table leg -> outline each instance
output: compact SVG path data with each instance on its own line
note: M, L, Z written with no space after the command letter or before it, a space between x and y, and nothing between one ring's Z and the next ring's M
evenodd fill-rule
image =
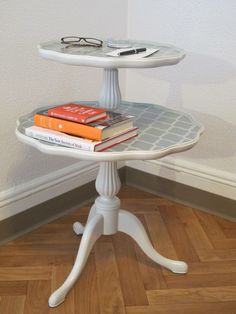
M85 227L79 222L75 222L73 225L73 229L76 234L79 235L83 234L84 232ZM88 223L91 219L96 213L96 209L95 205L93 205L90 210L89 215L87 219L87 223L85 224L89 224Z
M78 221L72 226L76 234L83 234L77 256L73 267L69 275L63 284L49 297L49 307L55 307L59 305L64 301L66 296L75 283L82 271L84 267L90 252L97 239L103 234L112 234L117 232L118 228L118 216L120 205L119 199L115 196L118 192L121 185L117 170L116 162L101 162L99 172L96 181L96 188L100 196L95 200L95 204L91 207L87 222L84 228Z
M119 217L118 230L127 234L133 238L137 243L146 255L155 262L164 267L165 267L175 273L186 273L188 269L187 263L180 261L172 260L165 257L161 255L154 249L142 224L136 216L131 213L124 210L119 210Z
M73 267L69 275L65 281L60 288L55 291L49 298L49 307L55 307L62 303L69 291L75 283L78 278L84 267L90 252L93 246L96 241L103 233L103 217L99 214L95 214L91 220L86 224L77 256Z
M113 110L118 107L121 102L121 94L119 86L118 73L118 69L104 69L103 79L102 88L100 96L99 103L101 107L109 109L113 109Z

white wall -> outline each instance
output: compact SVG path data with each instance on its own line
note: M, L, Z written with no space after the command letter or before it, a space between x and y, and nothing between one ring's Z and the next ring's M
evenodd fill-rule
M17 141L14 133L17 117L33 110L41 105L50 104L82 99L87 100L94 100L98 98L101 85L102 69L69 66L44 60L39 57L37 50L38 43L68 35L77 35L101 38L107 38L113 35L120 38L125 37L127 28L127 1L105 0L96 1L88 0L69 0L65 1L11 0L7 1L1 0L0 5L0 112L1 116L0 131L0 145L1 149L0 160L1 171L0 176L0 209L8 203L8 213L12 211L11 205L17 193L18 197L28 189L45 184L58 177L61 173L65 174L64 168L69 167L71 173L71 164L79 161L73 159L47 156L32 148ZM124 75L121 75L121 87L125 85ZM109 12L115 12L112 16Z
M96 1L88 0L47 1L25 0L1 0L0 5L0 111L1 115L0 132L0 145L1 149L0 160L1 171L0 178L0 219L5 218L57 193L68 190L92 178L94 172L90 165L80 161L42 154L31 147L18 142L14 134L15 124L17 117L42 105L78 99L98 99L102 75L101 69L68 66L44 60L38 56L37 47L38 43L70 34L93 36L100 38L123 38L142 39L173 44L186 50L187 56L179 65L153 69L136 69L120 71L120 81L123 94L127 100L152 102L183 110L190 112L205 125L205 133L196 147L189 151L169 156L161 160L161 167L157 174L168 177L164 164L173 169L173 173L178 169L189 171L190 175L206 177L211 181L223 182L227 193L218 187L218 192L230 197L231 190L227 186L236 188L236 105L236 98L235 94L236 84L235 68L236 64L236 0L131 0L127 1L105 0ZM76 175L82 171L84 175L77 180ZM66 188L62 183L67 178ZM172 178L178 180L178 176L174 174ZM85 175L86 168L91 175ZM199 187L195 181L194 186Z
M152 41L172 44L182 48L186 51L186 57L179 65L153 69L145 69L127 70L126 98L130 100L152 102L183 110L192 113L194 117L205 125L205 132L200 141L193 149L164 158L163 163L168 161L168 165L185 167L199 174L220 182L224 182L227 190L227 185L236 187L236 39L236 0L231 0L129 0L128 17L128 38L139 39L144 39ZM162 176L165 176L165 172L162 168Z

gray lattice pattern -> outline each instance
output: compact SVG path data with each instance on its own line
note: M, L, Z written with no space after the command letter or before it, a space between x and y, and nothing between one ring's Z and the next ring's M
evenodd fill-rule
M121 105L118 111L123 113L133 115L135 118L133 124L139 128L139 135L135 139L125 142L110 150L111 151L143 150L158 150L172 146L177 144L189 142L197 136L201 128L201 125L197 124L189 115L172 110L162 106L150 104L130 103L126 102Z
M121 106L115 111L134 116L134 126L139 127L139 135L135 138L122 143L107 151L113 152L124 151L159 150L183 143L190 142L198 136L202 126L196 122L187 114L172 110L162 106L151 104L134 103L128 102L123 102ZM33 125L33 118L34 112L20 119L20 126L19 128L20 132L24 133L24 128ZM91 102L80 101L79 103L92 105L93 106L97 106L96 102L91 103ZM54 144L44 142L47 145L57 146Z

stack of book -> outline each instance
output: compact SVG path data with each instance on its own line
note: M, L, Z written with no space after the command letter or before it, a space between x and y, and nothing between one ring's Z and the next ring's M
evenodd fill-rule
M133 118L134 117L90 106L71 103L58 106L37 112L34 116L34 125L25 129L25 135L41 140L59 145L89 151L102 151L136 136L138 131L136 127L133 126Z

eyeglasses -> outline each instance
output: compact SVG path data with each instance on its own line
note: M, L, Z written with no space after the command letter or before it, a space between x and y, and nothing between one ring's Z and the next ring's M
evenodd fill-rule
M77 46L85 47L87 46L96 47L102 47L103 41L95 38L82 37L72 36L69 36L61 38L61 42L62 44L66 44L68 45L64 48L70 47Z

